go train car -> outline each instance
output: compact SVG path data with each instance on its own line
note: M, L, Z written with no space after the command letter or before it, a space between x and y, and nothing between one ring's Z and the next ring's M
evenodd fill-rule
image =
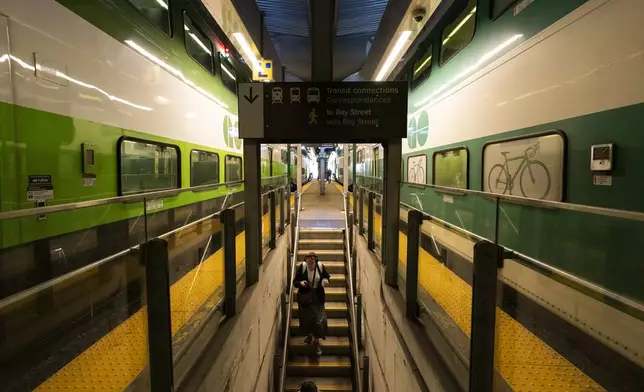
M508 251L500 274L498 370L503 384L511 390L536 390L639 391L644 384L644 269L638 245L644 233L641 223L644 204L642 197L644 146L640 131L644 122L644 31L641 27L644 14L644 2L636 0L593 0L557 1L469 0L445 18L417 49L397 79L408 81L410 90L407 140L403 140L401 234L405 236L407 211L412 207L437 218L423 223L420 285L438 306L434 309L460 337L466 348L469 328L456 304L471 304L472 251L476 236L497 242ZM374 162L379 158L372 146L358 146L357 175L381 177ZM439 272L453 284L447 294L435 279ZM502 196L495 207L493 195ZM406 260L406 251L401 249L401 260Z
M5 34L0 39L0 179L0 213L37 207L93 201L152 192L163 192L144 201L111 203L43 215L0 220L0 361L3 390L31 390L73 357L73 352L82 351L142 306L142 266L130 250L147 239L167 233L243 201L242 143L237 133L237 82L250 80L250 71L202 2L183 0L107 0L101 1L27 0L0 4L0 23ZM208 221L169 237L172 248L171 283L178 280L219 247L220 224ZM285 145L268 145L264 177L286 174ZM243 231L243 208L237 212L237 232ZM77 340L78 329L87 324L92 332ZM213 244L206 246L212 234Z

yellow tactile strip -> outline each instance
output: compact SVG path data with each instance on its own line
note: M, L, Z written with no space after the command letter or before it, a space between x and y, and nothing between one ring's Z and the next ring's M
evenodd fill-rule
M40 391L95 390L121 391L128 386L147 364L147 308L144 307L101 339L39 386L36 390ZM223 283L223 250L219 250L204 261L201 266L194 269L185 275L170 288L172 335L176 334L199 308ZM243 231L236 238L236 257L238 266L245 257L245 235Z
M513 390L519 392L559 392L564 391L577 392L604 391L606 390L505 312L497 307L498 342L496 362L499 372ZM470 338L471 318L472 289L467 283L421 248L419 254L419 283L438 303L466 335ZM407 236L403 233L399 233L399 259L406 268L407 252Z

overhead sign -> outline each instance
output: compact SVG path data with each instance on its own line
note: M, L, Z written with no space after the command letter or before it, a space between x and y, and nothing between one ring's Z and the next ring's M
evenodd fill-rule
M259 70L255 70L253 80L260 81L269 81L273 79L273 67L272 60L259 60Z
M407 129L407 105L408 91L406 82L303 82L301 83L240 83L239 106L239 129L241 138L259 138L272 141L296 141L300 142L317 141L350 142L371 141L406 137Z

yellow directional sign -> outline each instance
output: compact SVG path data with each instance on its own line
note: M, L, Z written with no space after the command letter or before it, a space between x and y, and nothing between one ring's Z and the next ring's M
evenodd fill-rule
M260 60L260 69L255 71L253 75L253 80L260 81L269 81L273 79L273 67L272 60Z

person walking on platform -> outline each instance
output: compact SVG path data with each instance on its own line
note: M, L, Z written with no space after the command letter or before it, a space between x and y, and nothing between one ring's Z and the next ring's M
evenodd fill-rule
M300 327L301 331L306 335L305 343L309 344L313 341L318 357L322 354L319 339L326 339L326 335L328 327L325 306L325 292L324 288L329 284L330 279L330 275L323 264L319 262L318 257L313 251L305 256L305 262L298 266L293 282L294 287L298 288L297 298L299 311Z

